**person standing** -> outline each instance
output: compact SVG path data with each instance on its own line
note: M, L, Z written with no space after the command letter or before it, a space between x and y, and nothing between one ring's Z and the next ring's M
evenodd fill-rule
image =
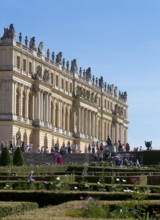
M63 164L62 159L62 155L59 153L57 157L57 163L58 165L62 165Z

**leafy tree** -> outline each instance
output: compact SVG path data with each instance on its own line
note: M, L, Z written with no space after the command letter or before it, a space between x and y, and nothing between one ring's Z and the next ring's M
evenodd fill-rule
M20 147L17 147L17 148L14 154L13 159L13 165L17 166L21 166L25 164L24 156L23 155L22 151Z
M12 157L9 152L8 148L4 148L4 150L2 152L0 159L0 164L1 166L5 166L12 165L12 160L13 162Z

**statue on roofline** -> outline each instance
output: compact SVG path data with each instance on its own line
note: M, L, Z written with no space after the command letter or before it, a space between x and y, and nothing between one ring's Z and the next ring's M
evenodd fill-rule
M32 37L30 40L29 47L30 49L35 50L35 37Z
M58 64L62 64L62 52L59 52L56 57L56 63Z
M4 28L4 33L1 39L3 40L4 39L14 39L15 37L15 30L13 24L10 24L9 28Z
M44 55L44 49L43 42L40 42L38 48L38 53L42 55Z
M91 69L90 66L87 70L86 68L86 79L88 82L91 78Z

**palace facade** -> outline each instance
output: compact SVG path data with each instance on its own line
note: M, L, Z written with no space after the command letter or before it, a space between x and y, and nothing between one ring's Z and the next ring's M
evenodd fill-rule
M128 135L128 116L127 93L118 91L117 87L113 84L108 84L103 81L103 77L97 78L92 75L90 67L84 70L78 68L76 58L70 62L63 59L61 51L56 55L48 49L45 55L43 44L41 41L37 49L35 45L35 37L32 37L29 41L27 35L24 39L24 43L22 43L22 35L20 32L18 41L16 41L14 25L12 23L9 27L4 29L4 33L0 40L0 141L11 141L16 146L16 135L19 134L21 139L27 146L31 142L35 148L38 144L41 146L48 146L49 149L56 144L60 146L65 145L66 147L68 141L72 144L77 144L80 152L84 152L85 147L94 142L104 142L109 135L115 145L120 139L122 144L126 144Z

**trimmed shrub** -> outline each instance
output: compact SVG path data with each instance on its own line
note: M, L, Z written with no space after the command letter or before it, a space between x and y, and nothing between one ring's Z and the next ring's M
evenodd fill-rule
M16 166L20 166L25 165L25 162L24 157L22 151L20 147L17 147L17 148L14 154L13 159L13 165Z
M28 211L31 210L36 209L38 208L38 204L34 202L0 202L0 218L10 215L20 213L24 213L24 211Z
M9 152L8 148L5 148L2 152L0 159L0 165L3 166L7 166L12 165L12 157Z

